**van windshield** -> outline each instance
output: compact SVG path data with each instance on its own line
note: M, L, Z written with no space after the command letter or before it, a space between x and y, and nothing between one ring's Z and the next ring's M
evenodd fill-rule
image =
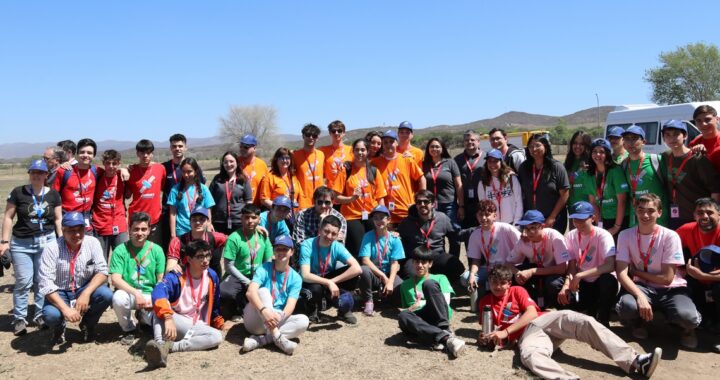
M646 138L645 145L653 145L657 144L658 135L659 127L658 122L640 122L634 124L643 128L645 132ZM608 131L612 128L616 127L620 127L624 130L633 124L629 123L624 123L622 124L613 124L607 125L606 130L606 136Z

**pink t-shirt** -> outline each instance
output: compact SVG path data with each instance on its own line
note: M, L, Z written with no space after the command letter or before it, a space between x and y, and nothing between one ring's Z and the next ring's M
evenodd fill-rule
M685 264L681 244L681 240L676 232L658 225L658 233L651 250L646 272L653 274L661 274L661 264L671 264L679 266ZM620 232L618 239L616 260L627 263L637 269L644 270L644 262L640 254L637 241L638 231L638 226ZM682 276L679 270L676 270L674 279L670 285L664 285L653 283L648 283L636 277L632 280L643 283L654 288L670 288L686 286L687 282ZM651 242L653 234L648 235L640 235L640 246L644 253L646 252Z
M543 240L539 242L534 242L519 240L518 243L510 253L507 258L507 263L517 264L521 263L527 257L531 263L537 264L536 254L542 257L543 267L549 267L568 262L572 257L568 251L564 236L559 232L551 228L543 228Z
M192 285L190 280L190 276L186 274L183 288L181 294L175 307L174 306L174 311L189 318L194 319L198 309L200 310L200 315L198 318L197 323L209 324L204 319L207 314L208 298L208 289L211 280L207 272L204 272L201 282L196 279L192 279ZM202 283L202 293L200 299L200 307L196 308L194 298L198 298L197 297L201 283Z
M491 231L484 231L479 227L472 233L469 239L467 252L468 258L482 260L484 261L486 254L487 247L490 246L490 254L489 265L493 266L507 263L506 259L509 253L520 239L520 233L516 228L509 224L501 222L494 222L494 232L491 238Z
M601 266L608 257L615 256L616 252L615 244L612 235L602 228L594 227L594 235L590 238L590 234L579 237L579 231L575 229L567 233L565 237L568 249L572 258L578 261L578 272L589 270ZM583 279L588 282L595 282L599 276L594 276ZM584 261L581 265L580 260L582 253L586 251Z

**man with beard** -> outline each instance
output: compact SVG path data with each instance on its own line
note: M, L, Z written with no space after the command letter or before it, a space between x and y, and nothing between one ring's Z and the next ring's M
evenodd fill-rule
M462 228L467 228L477 226L477 220L475 216L477 211L478 199L477 191L480 180L480 175L485 159L485 155L479 146L480 135L471 129L465 132L463 140L464 147L464 151L453 158L460 169L462 185L464 192L464 218L459 221Z

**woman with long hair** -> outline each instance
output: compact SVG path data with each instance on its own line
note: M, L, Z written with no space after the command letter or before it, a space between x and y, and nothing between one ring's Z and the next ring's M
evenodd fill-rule
M212 220L215 231L223 233L227 235L240 227L241 215L240 211L245 204L252 203L253 197L251 186L240 165L238 158L235 153L228 151L221 156L220 163L220 171L213 179L209 187L210 192L215 202L215 206L212 210Z
M181 161L180 166L182 177L179 183L173 186L168 197L167 204L169 206L170 228L170 234L171 238L185 234L191 231L190 220L190 216L193 210L198 207L203 207L210 210L215 204L213 197L206 185L202 184L199 177L201 170L197 162L194 158L188 157Z
M354 158L352 162L345 162L338 175L338 182L343 190L336 198L336 202L341 204L340 212L347 219L347 226L346 247L353 256L357 258L359 253L360 247L364 234L374 228L369 218L371 211L379 204L385 205L383 199L387 194L384 180L381 174L374 166L369 163L368 154L368 142L363 138L354 141L352 145Z
M525 211L532 210L539 210L545 218L545 227L553 228L564 234L567 229L567 213L566 206L569 195L570 186L567 173L562 164L553 158L550 143L545 134L536 133L529 138L526 148L526 161L520 166L518 174L523 194L523 207Z
M591 146L591 155L592 159L589 163L587 173L585 177L585 188L591 204L595 206L595 213L598 226L607 230L616 239L619 232L628 227L628 218L625 217L629 209L627 205L629 186L624 172L620 166L613 160L611 147L608 141L603 139L595 139Z
M497 210L497 219L498 221L514 225L520 220L523 214L523 204L521 186L518 177L504 161L502 154L499 150L493 149L487 155L483 169L480 175L481 178L477 188L478 200L489 200L495 203Z
M382 154L382 134L377 131L371 131L366 134L365 139L368 144L368 157L371 159L378 157Z
M295 174L295 166L293 162L292 155L289 149L282 147L276 150L271 161L271 170L260 182L258 195L262 206L268 210L272 208L273 200L279 196L285 196L291 199L293 203L293 210L297 213L301 198L305 197L300 183Z
M570 194L567 204L571 205L579 201L588 201L587 193L583 188L584 183L583 178L586 174L588 164L591 159L590 154L592 141L591 136L582 130L578 130L572 136L568 143L568 151L563 166L568 174L570 186Z

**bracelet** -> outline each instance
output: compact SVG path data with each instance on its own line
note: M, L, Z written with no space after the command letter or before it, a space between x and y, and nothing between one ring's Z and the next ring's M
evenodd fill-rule
M266 307L267 306L263 306L259 311L259 313L262 313L264 309L265 311Z
M0 240L0 244L7 244L10 242L7 240Z
M617 224L615 224L614 227L621 227L621 225Z

